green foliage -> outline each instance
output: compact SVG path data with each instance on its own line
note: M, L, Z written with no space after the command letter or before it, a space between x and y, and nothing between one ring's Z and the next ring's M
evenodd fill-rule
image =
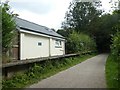
M99 26L95 28L97 28L97 30L92 32L94 33L94 35L96 38L96 43L98 47L99 52L100 51L104 51L102 52L106 51L110 51L111 38L111 34L114 34L116 32L115 28L112 27L115 27L118 22L118 15L114 15L107 14L103 15L100 17L98 22L95 23L99 24Z
M67 52L70 53L78 53L79 52L80 53L88 51L95 51L96 49L96 45L93 39L87 35L82 33L79 34L75 32L73 32L73 33L69 35L68 39L66 45L67 43L67 47L65 48L67 48Z
M70 30L72 30L76 31L80 33L85 33L89 35L95 39L97 47L97 50L100 52L109 52L110 50L111 38L111 34L112 34L116 33L116 29L114 28L119 21L120 16L119 12L120 12L119 10L116 10L112 13L114 14L108 14L106 13L102 14L102 10L101 10L97 8L101 6L101 4L99 1L98 3L92 2L94 3L88 2L81 2L74 0L73 1L70 5L69 7L69 11L66 14L65 20L62 25L62 27L65 29L61 31L63 35L69 36L68 34L72 33L71 32Z
M89 31L87 33L91 35L93 38L94 36L97 46L97 48L99 52L103 52L110 51L111 39L111 34L117 33L116 32L116 25L117 23L118 25L119 21L120 14L116 13L115 14L116 10L113 14L104 14L97 18L93 21L90 23L89 27Z
M4 5L3 3L1 7L0 5L1 8L2 6L2 45L3 53L5 53L6 55L6 53L10 48L12 44L12 41L15 35L15 32L14 34L16 27L16 25L14 20L14 16L15 16L10 10L10 5L9 7L8 3L4 3Z
M42 61L42 62L38 64L34 64L34 66L32 67L30 67L30 69L24 73L14 75L14 77L11 77L13 78L7 80L3 80L2 84L3 90L9 88L9 89L12 88L22 88L29 85L39 81L50 76L55 74L70 67L79 63L93 56L94 56L94 54L90 55L85 54L87 55L82 55L78 57L63 58L63 59L56 60L52 60Z
M109 55L109 56L106 63L106 75L107 87L110 88L120 88L119 82L120 80L119 81L120 78L118 77L119 71L119 67L118 62L115 62L115 57L114 59L113 55Z
M106 65L106 76L108 88L120 88L120 23L118 22L114 27L114 28L117 32L113 35L112 39L111 52L111 53L108 58ZM120 15L119 10L118 11L114 11L114 14L119 16ZM116 18L119 20L120 20L120 17Z
M70 33L62 29L60 31L60 29L56 32L59 34L65 37L68 37L69 34Z
M113 35L112 40L111 51L113 56L120 65L120 22L117 22L117 23L114 27L114 28L117 32ZM120 21L120 10L116 10L115 12L114 10L114 14L118 16L118 19L117 17L118 21Z
M73 1L70 5L69 7L69 11L67 12L66 13L65 21L63 22L62 26L64 29L68 29L66 28L70 29L71 28L77 31L78 32L82 32L80 31L84 32L82 31L87 32L88 30L88 28L89 24L101 14L101 11L96 9L95 6L97 6L95 5L100 6L100 3L95 2L91 3L93 2L82 2L74 0Z
M120 63L120 31L116 31L118 32L114 35L112 40L114 41L112 41L113 43L111 46L112 55L114 56L117 62L119 61Z

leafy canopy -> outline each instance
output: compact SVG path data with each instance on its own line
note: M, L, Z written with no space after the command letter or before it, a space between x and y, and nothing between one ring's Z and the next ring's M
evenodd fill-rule
M82 31L82 32L87 30L89 28L87 28L93 20L97 18L101 13L101 11L96 9L96 7L94 6L98 5L99 7L100 3L85 2L73 1L74 2L70 4L69 9L69 10L66 14L65 21L64 21L62 26L65 30L66 29L70 28L68 29L73 28L75 30L79 32Z
M13 14L10 10L10 5L9 7L8 2L4 3L1 5L3 6L0 6L1 8L2 7L2 46L3 52L7 52L12 45L12 41L14 37L15 33L14 34L16 27L16 25L14 19L15 14Z

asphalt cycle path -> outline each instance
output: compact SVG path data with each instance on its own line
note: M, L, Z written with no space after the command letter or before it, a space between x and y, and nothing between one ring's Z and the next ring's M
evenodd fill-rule
M85 61L70 68L66 70L59 72L59 73L45 79L44 79L41 81L37 83L30 86L29 88L106 88L105 71L105 66L106 60L108 56L108 54L100 54Z

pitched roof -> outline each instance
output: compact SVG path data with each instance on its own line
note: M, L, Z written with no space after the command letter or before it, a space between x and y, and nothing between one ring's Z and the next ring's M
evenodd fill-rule
M18 18L15 18L16 23L18 27L24 30L29 31L35 32L47 35L61 38L65 38L64 37L52 30L44 26L39 25L29 21L23 19L16 17Z

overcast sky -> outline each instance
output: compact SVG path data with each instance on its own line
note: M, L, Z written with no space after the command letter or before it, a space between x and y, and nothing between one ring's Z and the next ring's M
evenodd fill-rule
M69 6L71 1L73 0L10 0L10 2L9 3L13 12L19 14L19 17L23 19L25 19L38 24L45 26L49 28L59 29L61 26L62 21L64 21L65 14L68 9ZM109 11L110 7L109 3L108 2L112 0L102 0L104 9L107 11Z

